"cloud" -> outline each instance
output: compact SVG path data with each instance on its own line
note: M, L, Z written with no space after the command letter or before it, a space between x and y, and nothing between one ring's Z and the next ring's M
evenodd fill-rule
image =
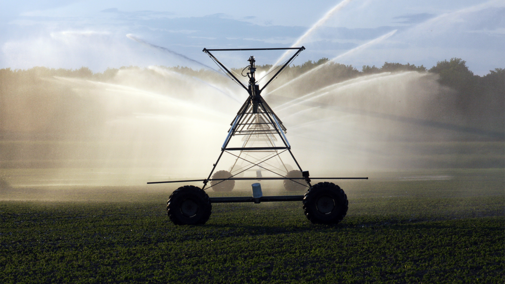
M501 1L501 5L496 5L500 2L494 1L490 1L483 4L473 6L452 12L439 15L428 20L413 28L412 31L429 30L434 30L438 32L454 32L467 31L476 28L481 28L485 27L490 29L501 28L505 27L505 2Z
M162 11L157 11L145 10L128 12L126 11L122 11L117 8L110 8L102 10L99 12L113 14L120 17L120 18L132 20L133 19L140 19L144 20L164 18L168 17L172 17L176 14L172 12Z
M403 15L395 17L393 18L397 20L397 23L404 24L415 24L423 22L427 20L436 16L436 15L428 13L418 13L420 14L415 14Z
M118 67L124 65L134 65L139 63L138 58L135 54L135 49L129 47L121 42L114 34L107 31L92 31L88 30L82 31L72 30L70 31L55 31L26 38L17 38L4 43L1 48L2 63L9 67L20 69L30 68L34 66L43 66L53 68L67 68L72 69L79 68L84 66L89 67L96 71L102 71L109 67Z
M101 10L101 12L108 13L117 13L120 11L116 8L111 8L107 9Z
M49 35L54 38L69 37L82 37L105 36L109 36L111 33L107 31L101 31L86 30L82 31L67 31L53 32Z
M422 46L454 48L459 48L463 49L467 48L484 50L495 49L505 46L505 37L489 35L491 31L500 30L505 29L505 7L494 7L487 5L478 5L450 13L443 14L419 24L404 32L405 39L418 46ZM479 33L476 31L486 31L486 33Z

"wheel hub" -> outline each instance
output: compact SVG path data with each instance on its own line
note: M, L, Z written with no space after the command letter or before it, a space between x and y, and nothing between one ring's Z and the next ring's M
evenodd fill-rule
M319 212L324 213L322 214L327 214L331 213L335 206L334 199L326 196L322 196L324 197L319 198L316 205Z
M188 199L184 201L181 206L181 212L186 216L190 217L194 216L197 212L198 209L198 205L192 200Z

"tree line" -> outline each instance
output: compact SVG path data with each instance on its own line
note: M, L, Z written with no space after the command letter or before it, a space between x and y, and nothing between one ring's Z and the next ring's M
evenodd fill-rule
M386 72L403 72L410 71L437 74L439 83L456 93L457 99L455 103L463 116L474 117L489 117L485 121L493 120L501 125L505 123L505 68L497 68L482 76L475 75L467 66L465 61L459 58L440 61L430 69L412 64L392 63L386 62L380 67L365 65L359 70L351 65L346 65L330 61L326 57L315 61L308 61L302 64L287 66L282 75L269 86L272 90L319 66L320 71L311 73L305 77L307 83L299 84L295 88L297 94L307 94L320 88L350 79ZM36 67L25 70L0 69L0 101L5 109L6 95L12 100L17 93L26 96L32 93L41 93L63 92L62 88L69 88L55 85L47 79L55 76L86 79L114 83L120 71L130 72L134 71L145 79L156 78L164 84L145 84L141 82L143 88L162 93L169 88L173 90L181 90L181 96L187 96L188 84L193 84L188 80L180 80L171 76L163 76L150 68L130 67L109 68L103 72L93 72L85 66L79 69L58 69L42 67ZM201 69L197 70L186 67L178 66L174 67L159 67L166 70L187 76L198 78L216 84L230 82L227 78L213 71ZM258 75L269 70L272 65L257 65ZM239 77L242 69L232 69Z
M505 68L496 68L484 76L474 75L466 65L466 61L459 58L453 58L449 60L439 61L436 65L429 69L421 65L395 63L385 62L381 67L363 65L361 71L351 65L346 65L334 62L329 62L328 58L323 58L316 61L307 61L300 65L287 66L283 73L284 81L288 81L320 65L325 64L323 72L319 72L318 75L321 87L361 76L386 72L403 72L407 71L428 72L440 75L438 81L443 85L450 87L462 94L466 94L484 91L505 94ZM0 91L5 91L6 87L20 84L33 83L42 78L55 76L86 79L108 82L113 80L116 75L120 70L131 69L137 69L142 72L151 72L135 66L117 68L109 68L103 72L93 72L88 68L72 69L36 67L25 70L0 69ZM195 77L209 76L210 71L202 69L197 70L187 67L175 66L177 67L162 67L176 72ZM273 65L261 65L257 67L258 72L269 70ZM236 74L240 74L242 69L232 69Z

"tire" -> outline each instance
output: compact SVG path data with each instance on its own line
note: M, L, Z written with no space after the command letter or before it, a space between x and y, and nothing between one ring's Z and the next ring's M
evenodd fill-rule
M329 182L322 182L315 185L310 189L306 193L303 200L303 207L305 215L313 224L337 224L345 217L348 210L348 202L346 194L339 186Z
M287 179L283 181L283 182L285 190L290 191L301 191L305 190L308 186L306 184L305 180L301 179L291 180ZM302 173L298 170L292 170L287 173L286 177L289 178L303 178Z
M221 180L217 180L215 181L211 181L211 187L214 191L219 192L231 192L233 189L235 184L235 180L227 180L223 181ZM213 174L212 179L224 179L232 177L232 175L230 172L223 170L219 171L218 171Z
M167 214L171 221L176 225L202 225L206 223L210 217L212 208L212 207L208 194L200 188L195 186L183 186L174 191L170 196L167 203Z

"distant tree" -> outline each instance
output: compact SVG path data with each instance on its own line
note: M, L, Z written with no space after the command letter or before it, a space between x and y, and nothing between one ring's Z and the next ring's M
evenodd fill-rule
M81 68L75 71L73 75L76 77L83 78L91 78L93 76L93 72L87 67L81 67Z
M505 124L505 112L503 111L505 108L505 68L497 68L494 70L490 70L490 73L483 77L478 79L479 83L476 89L480 94L481 92L483 96L479 96L479 98L484 99L493 105L486 111L489 115L493 115L497 118L501 118L502 124ZM493 108L495 111L491 111Z
M383 72L394 72L411 71L426 72L426 68L422 65L421 66L417 66L413 64L412 65L408 63L407 64L395 63L391 63L385 62L383 66L381 67L380 71Z
M379 71L381 70L374 65L370 67L369 65L363 65L362 69L362 73L365 74L373 74L381 72Z
M312 62L314 61L309 60L298 67L295 66L294 68L298 68L300 73L305 73L305 72L310 70L317 66L324 64L330 60L327 58L322 58L317 61Z
M114 68L108 68L102 73L98 73L94 74L94 76L97 80L104 81L109 81L113 79L116 75L119 70Z
M443 61L439 61L436 66L432 67L429 71L440 75L439 82L444 85L451 87L462 93L474 92L473 91L476 81L474 74L470 71L466 65L466 61L459 58L453 58L449 61L445 60Z
M494 70L490 70L490 73L483 77L482 80L485 85L489 86L493 86L494 89L498 92L505 96L505 68L497 68Z

